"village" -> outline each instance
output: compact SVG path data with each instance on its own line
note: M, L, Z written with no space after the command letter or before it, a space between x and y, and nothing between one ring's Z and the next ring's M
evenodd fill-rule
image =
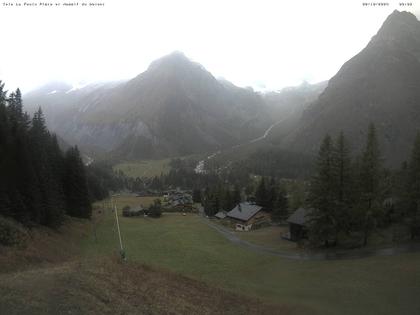
M188 214L197 215L208 220L213 224L219 225L232 232L247 233L255 231L262 233L269 230L272 238L276 239L280 242L288 241L292 243L295 242L301 247L307 237L307 230L308 212L305 208L301 207L294 211L280 222L272 220L271 210L255 204L254 197L247 201L242 201L238 203L229 211L220 210L212 216L206 215L202 204L193 202L192 190L183 190L179 189L165 190L160 194L156 191L145 191L135 194L135 200L137 199L132 206L127 205L122 208L122 216L127 217L157 217L169 213L177 213L185 216ZM151 198L155 201L147 207L142 202L143 198ZM155 213L158 206L158 214Z

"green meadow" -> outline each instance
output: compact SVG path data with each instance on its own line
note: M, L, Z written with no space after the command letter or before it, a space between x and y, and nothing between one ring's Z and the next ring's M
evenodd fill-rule
M141 198L117 196L115 200L118 208L122 237L128 260L139 262L166 269L239 293L288 306L295 314L420 314L420 253L416 253L348 260L314 261L296 261L254 252L231 243L216 231L204 223L202 218L194 214L183 215L175 213L165 213L158 219L139 217L125 218L120 215L123 205L141 202L146 206L153 198ZM92 236L84 240L83 247L86 257L118 254L118 241L115 222L115 214L108 209L101 212L96 222L97 243ZM243 237L260 244L266 240L273 244L272 233L261 232L258 236ZM107 204L99 202L100 206Z

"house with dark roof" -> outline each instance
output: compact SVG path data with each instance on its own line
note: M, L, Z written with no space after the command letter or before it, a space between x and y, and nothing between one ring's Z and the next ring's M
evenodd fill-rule
M185 212L185 211L189 212L193 211L193 202L191 194L187 193L187 192L175 190L176 191L169 191L165 192L164 197L164 202L165 202L163 206L166 210L167 211L174 211Z
M307 237L307 231L308 219L309 221L308 215L310 212L310 210L301 207L296 210L287 220L289 224L289 233L284 237L292 241L298 241Z
M262 207L254 204L246 203L239 203L238 205L226 214L226 216L231 222L235 224L235 229L239 231L248 231L262 224L270 221L270 216L267 212L263 211Z

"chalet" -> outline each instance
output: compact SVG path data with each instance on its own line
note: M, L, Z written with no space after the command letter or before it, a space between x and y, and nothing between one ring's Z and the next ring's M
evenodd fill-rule
M172 211L183 212L185 211L190 212L194 210L193 206L193 202L191 194L190 195L188 191L184 191L174 190L173 191L169 191L165 192L164 197L165 205L164 203L164 208L168 211Z
M231 222L235 224L235 229L239 231L248 231L257 226L270 221L270 217L269 214L262 210L260 206L248 203L240 203L234 208L225 215Z
M310 210L303 208L299 208L286 220L289 224L289 233L284 237L292 241L298 241L307 237L307 229L308 217L307 217Z
M165 194L164 195L164 201L165 201L169 204L177 205L180 204L192 204L193 202L191 194L190 194L186 192L174 191L176 192L169 192Z

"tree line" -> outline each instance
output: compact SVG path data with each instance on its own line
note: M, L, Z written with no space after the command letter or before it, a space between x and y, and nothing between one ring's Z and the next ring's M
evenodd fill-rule
M371 234L376 228L384 228L394 223L400 223L408 226L412 238L420 235L420 132L417 136L408 162L403 164L402 170L394 171L385 168L379 145L375 125L371 124L368 128L366 142L362 152L359 156L354 157L343 131L333 140L330 135L326 135L321 144L317 160L315 174L311 180L308 198L309 214L309 237L312 243L326 246L337 245L339 241L358 238L365 246Z
M31 118L23 109L22 96L19 89L10 93L4 90L4 85L0 80L0 215L10 217L27 225L38 224L55 228L61 225L65 214L82 218L91 218L91 205L85 167L77 147L71 147L65 153L60 149L56 135L50 133L46 127L45 120L41 108Z
M194 202L201 202L207 216L213 216L220 211L230 211L241 202L246 200L246 201L263 207L265 211L270 212L274 221L282 221L286 219L289 213L289 204L287 194L285 188L281 185L279 181L274 178L261 177L253 189L249 189L249 187L243 187L227 183L223 184L221 183L217 186L212 188L208 187L202 191L198 189L193 190L193 198Z
M126 176L120 171L114 171L112 166L110 162L104 161L95 161L86 167L86 171L89 193L90 199L92 202L97 200L101 200L105 199L109 197L110 192L115 192L120 191L125 189L129 189L136 192L135 185L136 181L131 179Z
M241 202L241 192L240 188L236 186L232 187L229 185L224 185L220 184L215 187L207 187L201 194L201 191L197 189L193 191L193 201L197 203L199 199L203 207L204 211L207 216L213 216L220 211L229 211L233 209L237 204ZM201 196L198 199L197 196Z
M175 188L188 189L194 188L203 190L206 188L216 188L227 181L233 185L239 184L243 185L249 182L249 174L244 175L238 175L235 169L228 169L221 173L212 172L201 174L194 172L198 161L194 159L185 159L173 158L170 162L170 169L168 173L150 178L125 178L125 185L129 190L139 192L147 189L158 191Z

